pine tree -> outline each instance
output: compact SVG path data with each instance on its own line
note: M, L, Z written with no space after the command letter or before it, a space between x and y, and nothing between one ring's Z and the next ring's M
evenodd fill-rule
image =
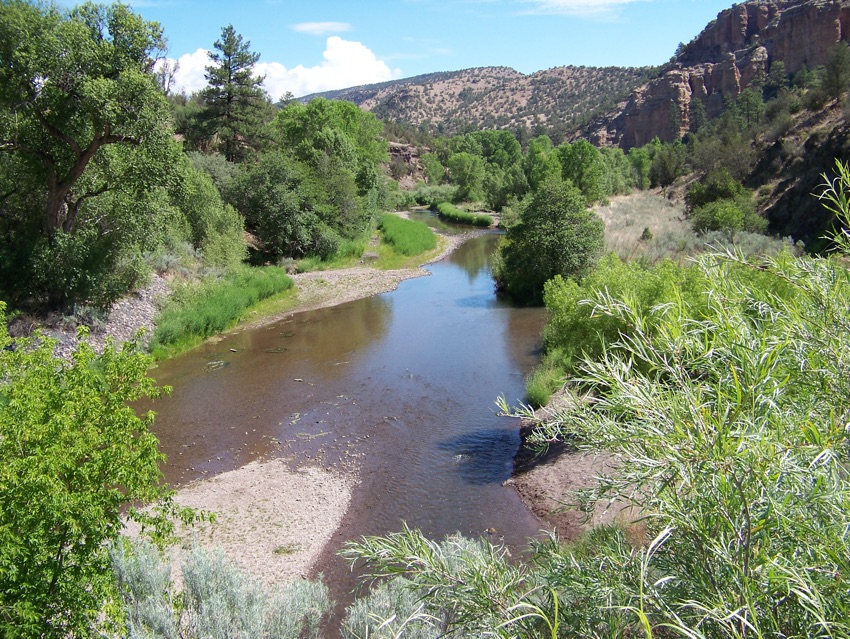
M201 93L206 106L201 117L207 127L209 135L216 136L218 146L229 162L243 159L249 149L258 147L260 139L260 132L265 114L269 112L268 98L262 86L264 78L253 74L253 68L260 56L249 49L250 43L237 34L231 24L222 29L221 39L214 43L215 51L208 53L212 65L206 67L207 88Z

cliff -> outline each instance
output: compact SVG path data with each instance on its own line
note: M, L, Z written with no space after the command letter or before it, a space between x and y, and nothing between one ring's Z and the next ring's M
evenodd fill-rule
M590 125L585 132L589 139L598 144L617 145L626 149L648 143L656 136L667 142L677 139L687 132L689 124L689 106L693 96L701 99L710 117L722 111L724 99L734 99L755 80L767 76L774 61L782 61L788 73L793 74L804 66L811 68L824 64L831 49L838 43L850 36L850 0L751 0L723 11L665 67L662 75L635 90L618 113L601 118Z

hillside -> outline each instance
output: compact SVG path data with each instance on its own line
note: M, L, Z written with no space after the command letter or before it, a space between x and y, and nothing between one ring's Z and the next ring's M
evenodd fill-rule
M557 135L580 128L594 117L612 109L656 72L651 68L587 67L565 66L541 71L528 75L506 67L487 67L424 75L406 79L306 96L301 100L306 102L315 97L348 100L386 120L402 122L424 127L436 134L453 134L467 130L488 129L527 129L533 132L542 130Z
M735 99L744 89L765 79L775 63L782 62L786 74L793 75L804 67L811 69L825 63L832 48L850 36L850 0L751 0L722 11L696 38L681 48L673 61L664 67L658 77L637 88L629 97L624 106L598 119L582 131L584 137L599 145L615 145L626 149L646 144L658 135L664 142L678 139L689 131L691 99L701 99L709 118L723 111L725 101Z

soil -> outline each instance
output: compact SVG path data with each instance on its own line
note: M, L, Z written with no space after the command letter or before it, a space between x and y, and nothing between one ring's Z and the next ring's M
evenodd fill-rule
M515 461L514 477L507 481L515 487L524 502L549 530L553 531L561 541L573 541L584 532L598 525L623 524L632 524L637 517L620 503L599 504L590 515L578 508L578 491L597 486L599 476L614 474L617 468L616 459L607 453L586 453L580 452L562 443L550 445L545 453L538 456L525 446L526 439L535 425L565 406L569 396L564 392L554 395L548 406L537 410L535 419L525 419L522 424L523 446Z

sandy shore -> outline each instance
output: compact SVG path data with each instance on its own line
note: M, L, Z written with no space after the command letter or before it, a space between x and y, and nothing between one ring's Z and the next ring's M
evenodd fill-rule
M348 507L355 480L323 469L307 467L297 471L291 470L283 459L253 462L239 469L187 485L178 491L176 498L177 504L216 514L214 523L204 522L179 532L182 543L173 549L174 577L179 582L178 568L183 553L195 544L211 549L220 547L248 575L270 585L280 585L299 577L306 577L313 563L338 526Z

